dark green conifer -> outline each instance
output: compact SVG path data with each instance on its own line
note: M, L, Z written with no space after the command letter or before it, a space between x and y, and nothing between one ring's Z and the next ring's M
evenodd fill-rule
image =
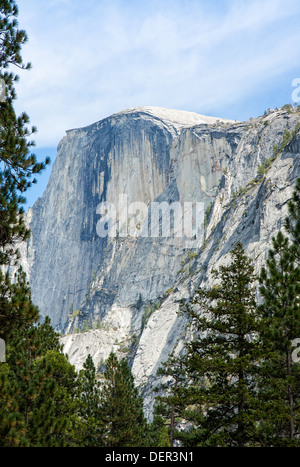
M97 379L96 370L92 357L89 354L80 373L80 379L81 383L80 390L80 399L81 403L80 408L80 412L84 427L82 435L82 445L86 447L96 447L102 444L101 443L99 425L99 420L101 416L100 411L100 396L99 383Z
M24 112L20 117L16 116L13 105L16 96L14 84L18 79L18 75L13 72L12 68L30 69L30 64L24 64L21 55L21 49L27 40L26 31L18 29L18 8L14 0L2 0L0 6L0 81L1 85L5 83L5 96L1 93L0 106L0 264L8 264L20 256L16 247L16 243L28 239L29 231L26 227L24 222L22 205L25 201L24 194L35 180L33 176L41 172L49 162L49 157L42 163L37 162L36 156L29 151L34 146L34 142L28 140L32 133L36 132L35 126L28 130L29 117Z
M75 447L81 445L81 424L79 411L80 405L78 394L78 375L73 365L71 365L65 355L56 350L48 350L43 356L37 359L34 365L37 377L37 384L38 390L34 397L34 401L29 420L28 429L30 440L30 445L38 447Z
M30 290L23 271L20 267L14 280L10 275L11 270L5 273L1 268L0 275L0 338L6 341L7 362L1 365L0 379L1 399L0 405L1 415L0 444L4 446L23 445L60 445L66 442L66 430L61 427L69 424L71 410L66 409L71 383L64 380L61 373L70 374L67 359L62 355L57 336L47 318L43 325L36 326L39 320L39 312L32 302ZM39 162L31 151L34 142L28 140L35 131L35 127L28 129L29 117L24 113L17 117L14 108L14 102L16 98L15 83L18 79L13 69L30 69L30 64L23 64L21 49L27 38L26 32L17 28L18 8L14 0L1 0L0 5L0 83L1 87L0 106L0 266L16 265L19 257L17 243L28 239L29 231L25 225L22 206L25 202L24 193L36 181L33 177L41 172L49 162L48 157L43 164ZM50 358L49 351L56 354ZM64 370L57 370L64 366ZM66 413L60 414L60 410Z
M31 296L31 291L24 272L20 267L15 276L14 280L11 279L9 272L4 273L4 272L0 270L0 338L9 341L9 338L20 329L28 329L33 324L38 322L39 318L39 309L32 303Z
M187 423L188 430L180 434L181 442L187 446L215 446L238 447L250 446L255 438L257 425L256 408L256 377L259 372L259 363L263 351L257 340L261 325L257 313L254 284L256 279L252 262L245 254L242 246L239 242L231 252L232 262L227 266L221 266L218 271L213 271L213 276L216 281L211 289L198 289L190 303L183 305L182 310L193 326L194 338L186 347L185 367L191 382L181 393L182 400L186 408L182 414Z
M7 363L0 363L0 441L0 447L20 447L29 446L25 434L25 424L17 403L15 395L17 390L16 386L12 381L10 377L10 370Z
M181 420L183 412L185 408L183 393L183 389L187 387L188 381L187 373L184 359L179 356L175 357L171 355L166 362L162 364L157 373L162 379L160 385L156 388L156 392L159 392L155 399L154 414L156 418L154 422L158 429L161 424L160 431L163 435L164 431L161 427L165 427L169 436L169 446L174 448L174 442L176 438L177 428L176 430L177 425Z
M289 203L289 214L285 224L289 237L280 232L272 240L272 248L269 252L266 267L262 268L260 279L261 284L260 291L263 298L263 303L260 309L264 320L264 325L262 333L262 342L270 354L263 364L263 376L260 382L260 392L263 405L261 428L261 438L265 444L273 446L299 446L300 426L300 369L299 362L293 359L294 344L300 336L300 216L300 180L299 178L292 199Z
M102 440L103 446L110 447L139 447L145 444L145 437L147 428L143 410L143 403L134 384L134 380L129 367L125 359L118 361L116 356L112 351L106 363L105 379L101 389L101 421Z

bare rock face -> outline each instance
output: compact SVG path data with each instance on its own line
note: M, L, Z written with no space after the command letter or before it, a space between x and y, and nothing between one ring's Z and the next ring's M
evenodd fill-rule
M31 284L33 299L40 309L42 316L49 315L53 326L65 333L62 341L72 363L80 369L88 353L92 355L96 365L102 365L111 350L129 358L137 384L143 389L145 405L150 415L153 402L153 387L157 384L156 371L173 350L180 352L188 335L184 317L178 314L180 301L189 299L197 287L211 285L210 270L229 261L229 252L237 241L242 241L247 254L254 259L258 271L264 262L273 237L282 226L296 178L300 176L300 113L290 109L280 109L248 122L234 122L187 112L156 108L141 107L121 112L85 128L68 131L61 142L46 191L29 212L26 218L33 233L24 253L23 263ZM135 203L143 203L149 213L153 203L204 203L203 235L190 237L187 243L173 235L143 236L143 228L149 226L151 214L145 223L129 210L126 217L135 235L123 235L121 218L117 208L115 236L100 237L97 228L100 218L98 206L106 202L118 206L120 195L126 195L128 206L139 207Z

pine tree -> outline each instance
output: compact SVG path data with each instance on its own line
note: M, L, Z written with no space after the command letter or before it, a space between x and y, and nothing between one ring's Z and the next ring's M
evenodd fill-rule
M7 352L6 374L2 377L1 393L3 406L2 414L8 413L10 415L6 418L13 428L11 433L7 428L2 442L4 446L11 445L10 437L13 432L14 443L23 446L63 446L76 443L75 424L79 424L77 389L77 375L74 368L63 354L58 335L51 326L49 318L46 318L44 324L26 326L12 330L8 340Z
M10 264L12 260L18 259L19 253L15 243L28 239L29 231L25 225L23 216L24 212L22 205L25 201L24 194L31 185L37 181L31 178L42 171L50 161L48 157L44 163L37 162L36 156L29 151L35 142L27 140L36 130L35 126L28 130L29 118L24 112L20 117L16 116L13 105L16 95L14 84L20 78L11 70L11 66L23 69L29 69L31 64L24 64L21 55L21 49L27 40L26 31L18 29L18 8L14 0L2 0L0 6L0 77L1 83L5 83L6 96L0 100L0 264Z
M39 310L32 302L30 288L22 268L19 268L15 276L14 281L12 281L9 272L4 273L1 269L0 272L0 339L8 340L12 334L17 332L18 329L23 329L28 328L33 324L39 322Z
M105 380L101 389L101 419L99 420L102 437L103 446L108 447L139 447L144 445L147 430L147 426L143 411L143 403L134 384L134 380L129 367L125 359L118 361L116 356L112 351L106 363Z
M5 339L7 352L7 363L1 364L0 379L1 400L0 405L0 446L7 446L56 446L72 444L75 439L74 427L78 421L76 394L77 386L74 371L63 354L56 335L47 317L44 324L37 326L40 317L37 307L32 303L30 290L24 273L20 267L14 281L11 277L9 268L5 274L1 267L0 272L0 338ZM24 113L17 117L14 108L14 100L16 99L15 84L18 78L11 68L29 69L31 64L23 64L21 49L27 40L26 32L18 29L18 9L15 0L1 0L0 5L0 85L5 84L5 95L1 91L0 108L0 266L14 266L18 264L19 253L17 243L27 240L30 233L25 224L22 205L26 202L24 195L27 189L36 181L33 177L41 172L49 162L49 157L43 163L37 162L35 155L30 152L35 142L27 140L36 131L36 127L28 128L29 117Z
M89 354L80 373L81 384L80 391L80 401L81 399L80 413L86 429L84 430L82 444L86 447L96 447L101 445L99 426L100 410L100 396L99 383L97 379L95 366L91 355Z
M73 365L70 364L66 356L56 350L48 350L43 356L35 361L35 368L38 390L35 396L34 401L30 415L28 427L28 435L30 438L30 445L38 447L70 447L79 446L81 442L81 424L79 411L80 403L78 396L78 375Z
M290 247L290 254L294 257L297 267L300 263L300 178L298 178L296 182L295 188L293 192L292 199L288 202L289 215L285 221L285 226L287 233L291 236L292 240Z
M6 426L0 435L0 442L3 446L17 445L24 446L29 444L28 431L29 416L33 401L39 389L39 379L34 368L34 361L48 348L60 348L58 336L50 325L50 321L47 317L44 324L36 326L39 319L39 311L32 303L30 290L23 271L19 269L17 273L15 282L11 282L9 274L0 272L0 278L5 280L0 281L0 336L6 340L6 363L1 364L2 375L1 394L1 400L2 428Z
M180 421L184 406L182 394L182 389L186 387L188 383L186 368L184 359L179 356L175 358L172 354L165 363L162 364L157 373L162 379L160 384L155 391L160 393L155 399L154 415L157 417L156 421L156 425L161 425L160 431L163 433L162 427L166 427L169 438L169 446L174 448L174 442L176 438L177 429L176 431L177 423Z
M1 89L4 82L5 96L1 91L0 108L0 266L17 265L19 256L17 243L26 240L29 235L29 231L25 225L22 205L25 201L24 194L36 179L32 180L32 176L41 172L49 162L48 158L42 163L37 162L35 155L29 152L34 143L27 138L35 132L36 128L28 129L29 117L24 113L17 118L13 106L16 95L14 84L19 78L11 69L29 69L31 64L24 64L21 55L21 49L27 40L26 32L19 29L17 20L18 8L14 0L2 0L0 4L0 79ZM6 268L6 274L1 267L0 272L0 338L7 340L16 328L24 328L38 322L39 316L38 310L31 302L30 291L23 271L20 267L14 280L10 275L10 270Z
M259 363L262 356L262 348L257 341L261 325L257 313L254 284L256 279L252 262L245 254L242 246L239 242L231 252L232 262L227 266L223 266L213 272L213 277L217 281L211 289L198 289L190 303L182 305L182 311L189 319L194 331L194 339L186 345L187 354L185 360L186 370L191 380L189 385L182 393L182 400L186 407L182 415L188 423L188 429L179 436L185 446L215 446L238 447L250 446L255 438L257 426L256 413L257 390L255 380L259 370Z
M154 413L154 416L152 422L148 423L147 430L147 436L145 445L148 447L170 447L170 436L168 427L165 422L163 416Z
M285 237L281 231L272 240L272 248L269 252L266 267L262 268L260 279L261 285L260 290L263 300L261 311L265 323L262 334L262 341L270 353L263 366L264 373L260 383L260 392L264 407L261 426L263 443L273 446L279 445L300 446L300 370L299 363L293 361L293 342L300 337L300 242L300 179L298 179L295 192L292 199L289 203L289 216L286 220L285 224L289 237Z
M29 446L25 436L25 424L19 410L15 395L17 388L12 382L10 376L10 370L8 364L2 363L0 366L0 395L1 393L0 402L0 447L20 447Z

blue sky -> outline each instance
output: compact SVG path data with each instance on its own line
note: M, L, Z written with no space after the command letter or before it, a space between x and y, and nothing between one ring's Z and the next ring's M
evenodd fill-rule
M21 82L17 85L16 112L28 112L32 124L37 126L38 132L35 138L37 158L49 155L54 162L57 145L68 129L85 126L124 109L142 105L163 107L191 111L203 114L239 120L246 120L263 114L266 109L279 107L292 101L292 81L300 76L300 0L84 0L19 0L19 27L27 31L29 42L23 49L24 60L32 62L33 70L19 73ZM38 177L38 184L32 187L27 196L29 206L42 194L51 170L49 167L44 174Z

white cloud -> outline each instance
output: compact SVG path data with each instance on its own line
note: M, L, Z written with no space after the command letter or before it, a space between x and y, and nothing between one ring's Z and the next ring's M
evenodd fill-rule
M245 99L247 95L264 86L278 76L296 68L299 63L299 47L300 39L299 22L300 6L298 0L228 1L226 10L219 0L204 1L160 0L147 3L134 0L86 0L83 7L79 0L51 0L46 3L35 0L22 0L20 7L20 26L28 30L29 44L24 47L24 59L32 62L33 70L22 74L18 91L19 99L17 108L26 110L39 130L36 140L39 146L57 145L65 130L74 127L87 125L112 113L137 105L152 105L204 112L209 112Z

